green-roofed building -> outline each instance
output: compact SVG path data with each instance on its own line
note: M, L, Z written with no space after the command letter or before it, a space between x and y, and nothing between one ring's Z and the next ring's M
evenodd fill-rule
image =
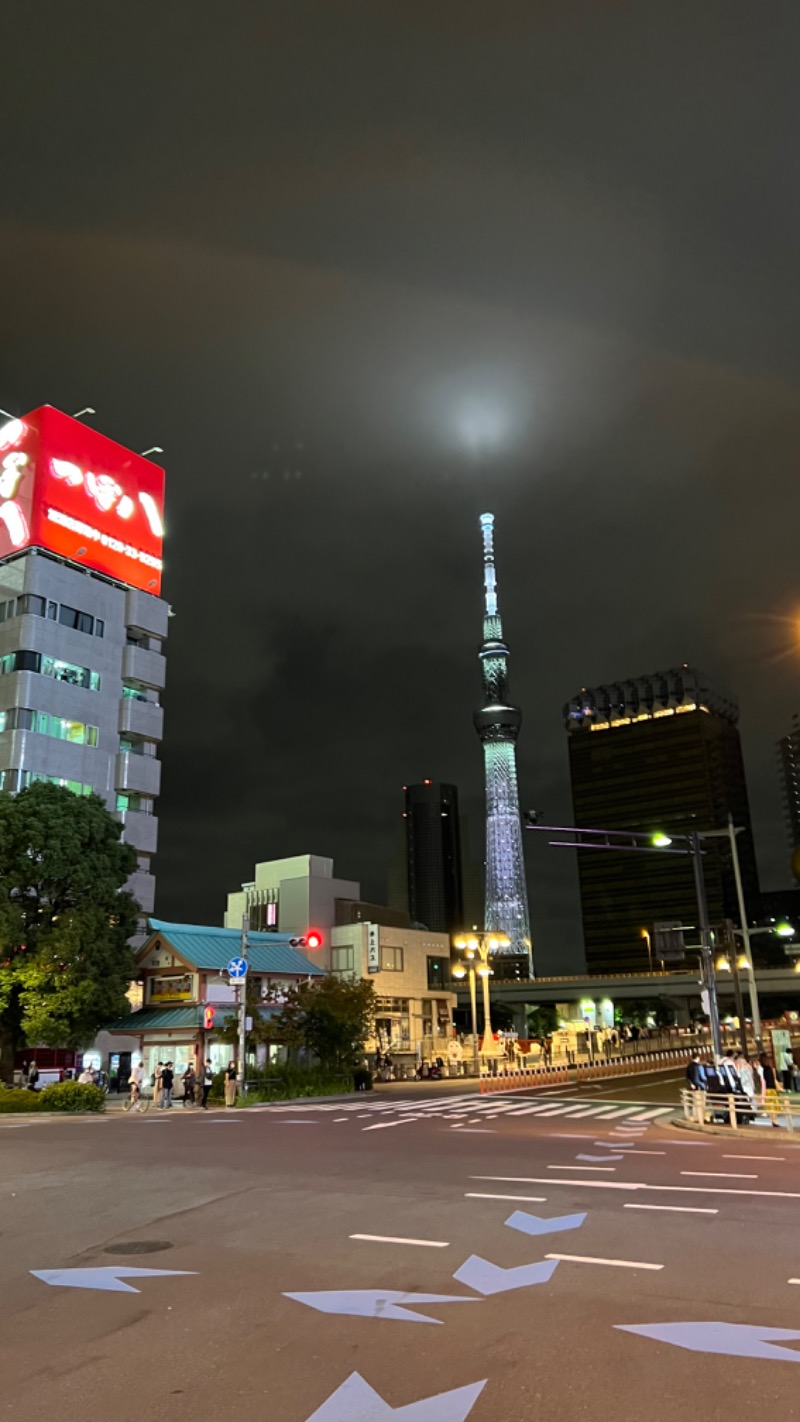
M150 935L137 954L141 1006L108 1027L111 1071L126 1082L133 1056L140 1052L147 1080L157 1062L172 1060L178 1080L189 1063L196 1067L209 1057L216 1071L226 1064L234 1054L230 1044L218 1041L219 1028L236 1009L236 988L226 972L227 964L241 953L241 935L237 930L211 926L178 924L149 919ZM275 997L302 981L324 976L323 970L304 952L302 940L288 934L253 932L248 934L248 978L262 996L270 995L273 1004L258 1009L266 1021L276 1013Z

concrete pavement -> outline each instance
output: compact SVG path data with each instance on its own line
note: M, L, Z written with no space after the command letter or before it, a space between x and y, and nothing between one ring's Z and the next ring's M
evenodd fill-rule
M647 1093L627 1101L616 1082L617 1099L588 1092L495 1096L377 1093L347 1101L208 1113L177 1110L140 1117L0 1119L2 1408L27 1422L92 1422L96 1418L228 1422L447 1422L599 1417L632 1422L646 1409L661 1422L730 1417L765 1403L784 1416L793 1413L798 1380L789 1355L740 1356L750 1337L734 1330L738 1356L698 1351L622 1329L708 1322L800 1330L800 1245L800 1150L783 1131L687 1140L663 1125L665 1104ZM128 1279L131 1294L50 1286L30 1271L112 1268L189 1271Z

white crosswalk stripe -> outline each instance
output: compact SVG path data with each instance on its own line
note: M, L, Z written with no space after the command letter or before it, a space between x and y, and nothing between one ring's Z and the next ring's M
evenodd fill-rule
M588 1105L585 1099L551 1095L505 1095L501 1093L482 1097L460 1093L454 1096L416 1100L412 1097L389 1100L360 1100L349 1102L276 1104L260 1106L252 1109L277 1115L289 1113L295 1118L302 1113L322 1115L333 1112L338 1117L390 1122L400 1119L410 1122L462 1123L468 1118L471 1123L514 1121L518 1118L545 1120L560 1118L579 1120L589 1118L598 1127L606 1122L635 1123L642 1132L658 1118L674 1114L675 1108L668 1105L652 1106L642 1101L599 1101Z

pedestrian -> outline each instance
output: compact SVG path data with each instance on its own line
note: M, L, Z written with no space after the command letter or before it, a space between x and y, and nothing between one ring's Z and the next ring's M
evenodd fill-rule
M172 1062L168 1061L165 1065L162 1074L162 1105L164 1109L170 1109L172 1106L172 1092L174 1081L174 1073L172 1067Z
M35 1062L32 1062L28 1072L28 1088L34 1091L37 1089L37 1085L39 1078L39 1072Z
M129 1078L130 1096L132 1109L139 1111L141 1102L144 1074L142 1065L139 1062L132 1070Z
M158 1062L154 1073L152 1077L154 1106L160 1109L163 1104L163 1077L164 1065L162 1062Z
M80 1074L78 1080L80 1084L94 1084L94 1073L90 1065L86 1065Z
M761 1106L770 1117L773 1128L779 1128L777 1117L779 1106L779 1102L775 1072L766 1054L762 1052L759 1059L763 1084Z
M734 1064L743 1094L747 1097L753 1114L756 1110L756 1097L755 1075L748 1057L740 1051L735 1055ZM753 1119L752 1115L747 1118Z
M702 1062L698 1052L694 1052L691 1060L686 1069L686 1077L691 1090L707 1090L707 1077L706 1068Z
M781 1062L781 1075L782 1081L785 1091L790 1092L793 1087L793 1081L795 1070L795 1064L793 1054L791 1047L787 1046L783 1050Z
M195 1076L193 1066L190 1062L186 1068L183 1075L183 1106L194 1102Z
M208 1098L213 1082L213 1071L210 1059L205 1061L202 1076L202 1094L201 1105L203 1109L208 1109Z
M224 1085L225 1097L225 1104L226 1108L235 1106L236 1098L236 1066L234 1061L230 1061L225 1072L225 1081Z

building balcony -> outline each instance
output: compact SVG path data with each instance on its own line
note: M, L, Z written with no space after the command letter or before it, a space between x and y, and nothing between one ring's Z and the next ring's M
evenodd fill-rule
M164 639L167 635L169 608L167 603L160 598L136 589L128 589L126 593L125 618L126 626L132 630Z
M123 827L123 838L126 843L131 845L142 853L154 854L157 848L158 834L158 818L154 815L132 810L128 810L120 813L118 817Z
M127 645L123 650L122 675L125 682L136 682L145 687L156 690L162 689L165 684L165 671L166 665L164 656L160 654L135 645Z
M129 752L117 754L115 787L116 791L128 791L150 796L158 796L160 791L161 763L155 756L147 756Z
M121 735L133 734L158 743L163 739L163 725L164 715L163 708L152 702L139 701L125 696L120 704L118 729Z
M128 880L125 887L135 898L143 913L148 915L153 912L155 901L155 875L137 870Z

